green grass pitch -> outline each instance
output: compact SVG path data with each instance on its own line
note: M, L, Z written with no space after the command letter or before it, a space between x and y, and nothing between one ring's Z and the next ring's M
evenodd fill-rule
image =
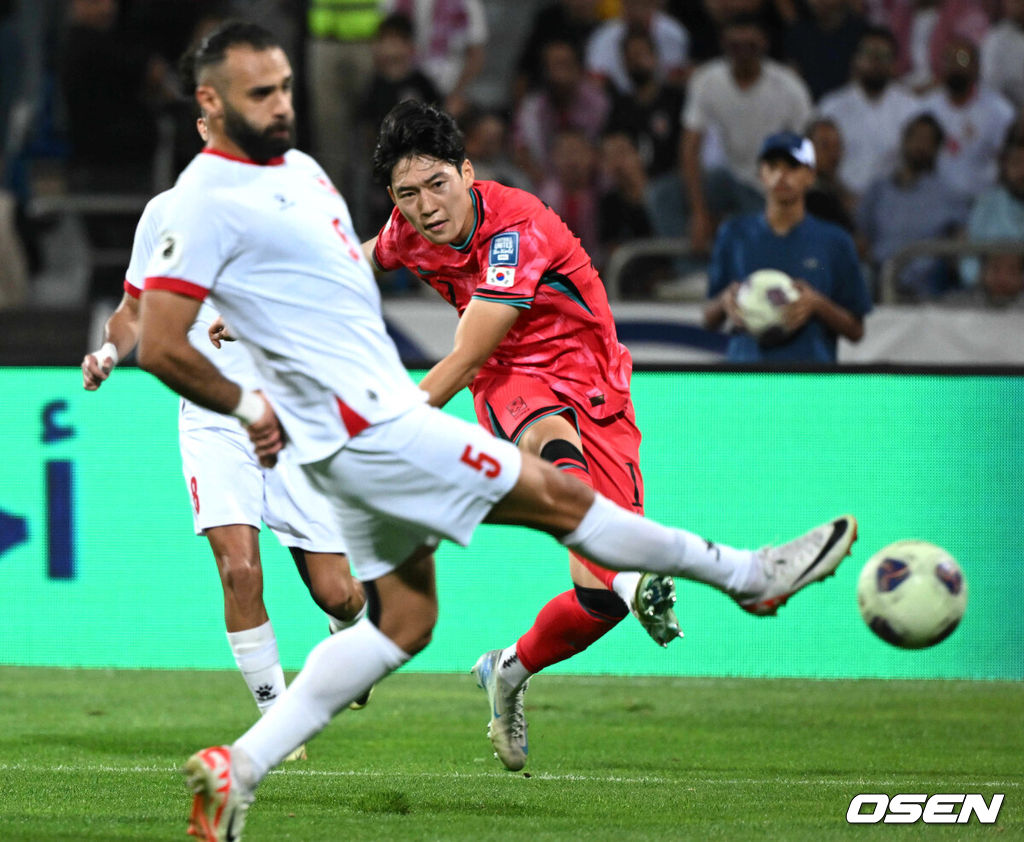
M1024 839L1024 686L1014 683L933 681L837 681L539 676L526 696L532 748L526 774L505 772L492 755L485 733L487 701L468 675L398 674L382 683L366 711L344 713L309 745L310 760L274 771L261 786L247 823L245 841L452 840L509 842L658 840ZM183 840L190 799L177 767L196 748L231 740L249 725L256 710L236 672L62 670L3 667L0 671L0 838L6 842ZM866 793L1005 793L997 824L847 826L845 814L853 794Z

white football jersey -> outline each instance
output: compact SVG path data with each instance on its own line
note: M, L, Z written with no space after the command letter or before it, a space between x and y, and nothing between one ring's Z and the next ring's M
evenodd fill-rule
M160 239L146 268L145 288L173 291L203 301L209 295L236 335L252 351L263 387L275 408L297 462L314 462L333 454L364 427L395 418L427 398L410 379L384 326L378 288L352 226L347 206L314 159L294 149L264 166L206 149L187 166L163 207Z
M213 346L208 337L208 328L218 314L212 305L204 302L189 333L190 343L208 358L225 376L247 389L259 388L259 377L253 359L247 349L240 342L224 342L219 350ZM137 299L141 295L145 284L145 269L159 241L163 225L163 212L172 198L173 188L153 197L146 205L136 229L130 261L125 276L125 291ZM236 419L204 408L182 398L181 427L186 428L221 426L236 430L239 425Z

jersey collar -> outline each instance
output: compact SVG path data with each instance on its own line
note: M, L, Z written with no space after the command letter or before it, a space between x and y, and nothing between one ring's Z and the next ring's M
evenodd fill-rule
M482 224L484 219L484 211L482 199L474 186L471 190L471 196L473 205L474 219L474 223L470 232L463 242L459 244L449 243L450 247L460 252L465 252L469 250L474 236Z
M220 157L237 162L255 166L279 166L285 163L285 156L278 156L270 159L262 164L249 158L233 155L229 153L210 148L204 148L200 154L208 154Z

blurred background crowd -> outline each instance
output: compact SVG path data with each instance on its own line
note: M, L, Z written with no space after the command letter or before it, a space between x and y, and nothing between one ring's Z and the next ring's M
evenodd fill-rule
M807 198L809 211L846 228L854 237L877 301L941 301L963 306L1016 307L1024 301L1024 0L0 0L0 308L81 306L119 296L135 223L147 197L168 187L198 148L191 106L182 93L175 63L181 53L223 19L240 17L262 22L283 40L295 68L300 146L318 159L349 201L358 232L369 238L387 218L391 201L367 175L376 127L392 105L409 96L438 103L458 117L477 175L535 192L562 216L594 258L616 298L683 300L705 295L707 263L717 228L728 216L764 206L756 159L765 135L786 129L808 135L817 151L817 179ZM385 295L419 295L418 287L400 276L384 279Z

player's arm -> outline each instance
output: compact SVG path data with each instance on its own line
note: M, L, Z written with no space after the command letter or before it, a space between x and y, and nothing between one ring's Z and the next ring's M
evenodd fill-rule
M371 239L363 242L361 245L363 253L370 265L376 270L378 269L374 256L374 252L379 235L377 235Z
M153 374L174 391L197 404L218 412L235 416L247 429L263 464L273 464L275 455L283 446L283 431L270 405L260 392L245 392L239 385L224 377L214 365L188 341L188 332L199 310L200 302L193 298L166 290L152 289L145 292L140 310L140 340L138 354L139 366Z
M464 311L456 331L453 350L432 368L420 383L420 388L429 393L429 404L438 407L444 406L458 391L469 385L514 324L522 311L518 308L503 303L473 299Z
M859 341L863 336L864 332L863 320L844 307L830 299L802 280L796 279L795 284L801 294L800 298L788 305L784 316L788 330L793 331L797 330L813 317L817 317L834 333L855 342Z
M83 376L83 387L90 391L97 390L108 377L114 367L136 347L139 334L139 303L137 298L126 292L117 308L107 321L104 328L104 343L100 349L85 355L81 365Z

